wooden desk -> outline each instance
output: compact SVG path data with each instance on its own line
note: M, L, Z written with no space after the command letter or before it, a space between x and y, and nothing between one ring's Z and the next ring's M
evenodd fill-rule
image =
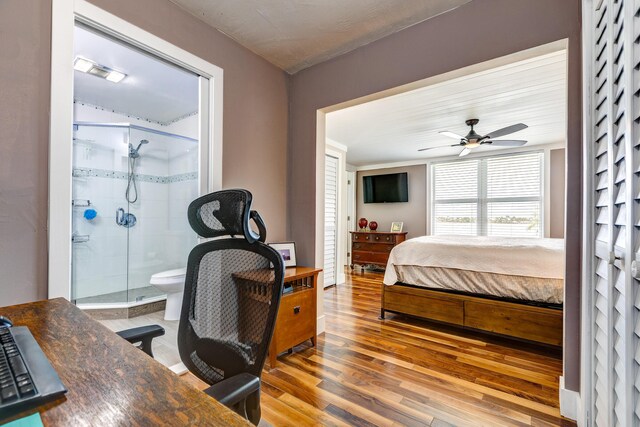
M16 326L27 326L69 391L65 396L42 407L17 415L13 420L40 410L44 426L119 426L123 425L146 426L177 425L236 426L252 425L232 411L184 381L169 370L91 318L66 300L61 298L51 300L0 308L0 313L10 318Z

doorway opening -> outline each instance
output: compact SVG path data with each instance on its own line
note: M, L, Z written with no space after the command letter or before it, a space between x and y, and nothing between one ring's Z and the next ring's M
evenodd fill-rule
M188 252L198 241L185 219L188 203L201 194L221 188L222 164L222 69L211 64L82 0L71 2L54 0L52 26L52 91L51 100L49 244L49 297L66 297L84 308L126 308L164 300L175 291L150 284L151 275L184 269Z

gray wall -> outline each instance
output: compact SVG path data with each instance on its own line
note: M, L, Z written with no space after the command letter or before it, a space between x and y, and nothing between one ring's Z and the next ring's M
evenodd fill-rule
M579 0L477 0L338 57L295 74L292 81L290 101L289 163L289 238L296 241L299 260L305 264L315 263L315 227L309 227L316 215L316 118L317 110L381 91L561 39L569 39L568 62L567 208L566 242L567 252L566 275L565 386L572 390L579 390L580 308L581 201L581 6ZM481 23L481 29L476 25L464 25L464 23Z
M50 61L51 5L49 1L35 0L5 0L0 2L0 306L14 303L46 298L47 274L48 160L48 129Z
M2 0L0 4L0 131L0 144L0 305L4 305L47 298L47 263L48 141L50 82L51 0ZM270 240L284 240L286 236L287 212L286 208L288 87L290 78L287 74L194 17L167 0L90 0L96 5L224 69L223 187L243 187L253 191L255 206L267 221Z
M426 212L427 207L426 192L426 164L406 167L391 168L363 171L357 173L357 187L356 196L357 200L356 211L356 218L366 217L369 221L375 220L379 226L378 231L390 231L391 222L403 221L403 231L407 232L407 238L422 236L426 234ZM372 175L397 173L408 172L409 201L405 203L384 203L380 204L374 203L365 204L363 198L363 181L362 177Z
M550 237L555 238L564 238L565 195L565 186L566 182L565 177L566 170L565 165L565 149L550 150L550 202L551 208L549 222L550 220Z

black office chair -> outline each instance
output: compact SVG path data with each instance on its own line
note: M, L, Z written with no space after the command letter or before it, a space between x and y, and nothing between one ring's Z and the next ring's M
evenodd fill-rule
M281 255L265 243L266 228L260 214L251 210L252 194L244 190L223 190L203 196L190 203L188 217L191 227L203 238L230 237L208 241L198 245L189 253L184 294L178 334L178 345L181 359L190 371L211 386L205 392L257 425L261 419L260 400L260 378L274 329L283 286L284 267ZM250 226L250 220L254 221L258 229L257 234ZM144 342L138 332L134 338ZM156 328L147 333L159 333ZM149 353L151 338L147 339Z
M266 228L259 214L251 210L252 194L244 190L224 190L200 197L191 203L188 210L188 219L195 232L202 237L209 238L228 236L232 237L205 242L195 247L189 255L178 337L178 343L181 359L191 372L212 386L204 391L257 425L260 419L260 377L274 329L283 286L284 272L283 260L279 253L263 242L266 238ZM258 234L250 228L250 219L257 225Z

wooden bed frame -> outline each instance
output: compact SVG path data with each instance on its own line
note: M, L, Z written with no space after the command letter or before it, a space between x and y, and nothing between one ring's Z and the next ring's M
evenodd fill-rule
M429 320L433 320L459 326L560 347L563 339L563 312L561 308L544 307L502 300L436 290L398 283L392 286L382 285L382 295L381 318L384 319L386 311L405 314Z

